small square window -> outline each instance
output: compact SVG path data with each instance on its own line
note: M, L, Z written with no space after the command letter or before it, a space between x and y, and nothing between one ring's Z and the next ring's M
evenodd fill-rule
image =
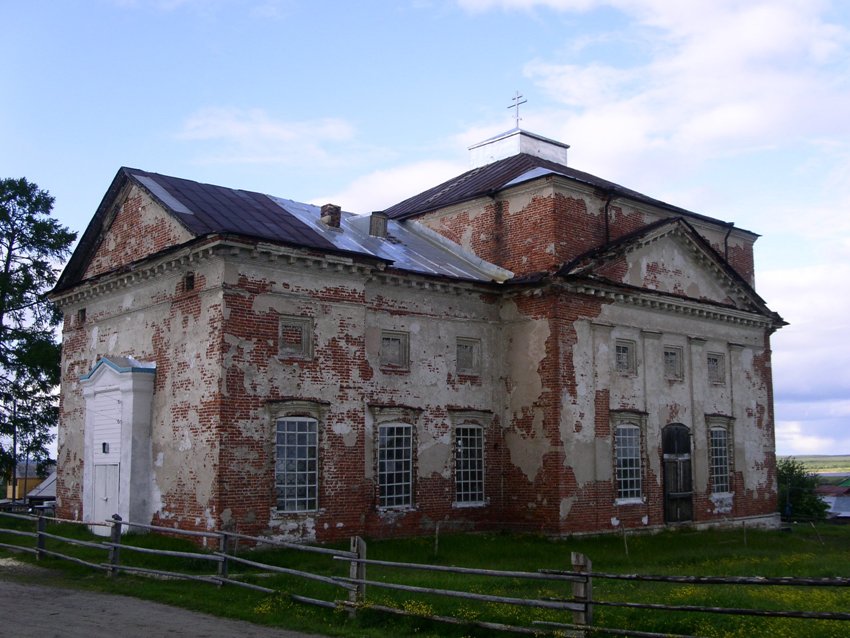
M456 344L456 357L457 373L464 375L476 375L480 374L480 353L481 343L479 339L464 338L458 337Z
M382 367L402 369L409 369L409 335L407 332L395 331L383 331L382 335L380 355L380 363Z
M615 346L615 367L616 371L622 374L627 374L631 375L636 373L635 343L633 341L621 340L617 340Z
M707 373L709 382L715 384L724 384L726 375L725 366L725 357L723 354L715 353L709 353L707 356Z
M664 362L664 374L666 379L682 380L684 376L683 367L683 350L681 347L665 346L663 352Z
M279 353L281 357L312 358L312 319L308 317L282 317L280 321L279 336Z

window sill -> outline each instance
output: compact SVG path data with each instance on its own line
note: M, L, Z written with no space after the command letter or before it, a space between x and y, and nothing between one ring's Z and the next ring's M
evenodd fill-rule
M489 500L482 500L484 501L462 502L452 502L452 508L461 509L469 509L480 508L485 507L489 505Z
M277 519L299 517L307 518L317 516L323 512L323 508L316 508L318 509L293 511L286 511L273 509L271 513L271 519Z
M389 374L407 374L411 371L409 367L398 367L386 365L381 365L379 369L382 373Z
M645 505L645 499L642 497L634 497L632 498L621 498L615 499L614 504L617 506L642 505Z
M376 508L379 513L387 512L385 513L403 513L416 511L418 507L414 505L381 506L380 505Z

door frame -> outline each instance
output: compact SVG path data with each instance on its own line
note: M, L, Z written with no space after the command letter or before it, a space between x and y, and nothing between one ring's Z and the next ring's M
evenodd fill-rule
M691 430L685 425L681 423L671 423L662 428L662 465L663 469L662 484L664 511L664 520L666 524L689 522L693 520L693 485L692 462L692 443Z

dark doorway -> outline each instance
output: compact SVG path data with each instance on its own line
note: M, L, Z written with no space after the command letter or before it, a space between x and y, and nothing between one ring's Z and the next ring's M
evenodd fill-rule
M665 522L680 522L692 520L692 486L691 463L691 446L689 429L682 424L669 424L662 431L662 447L664 471L664 500Z

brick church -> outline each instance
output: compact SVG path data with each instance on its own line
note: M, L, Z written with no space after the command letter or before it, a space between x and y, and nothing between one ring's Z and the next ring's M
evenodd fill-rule
M558 535L710 524L776 525L777 517L770 335L785 323L754 291L753 231L668 204L568 166L566 145L516 128L471 148L471 170L380 212L365 215L128 168L120 168L51 295L64 314L57 504L61 516L98 523L118 512L125 520L199 530L225 529L289 539L325 540L358 534L379 537L430 533L434 530L516 530Z

